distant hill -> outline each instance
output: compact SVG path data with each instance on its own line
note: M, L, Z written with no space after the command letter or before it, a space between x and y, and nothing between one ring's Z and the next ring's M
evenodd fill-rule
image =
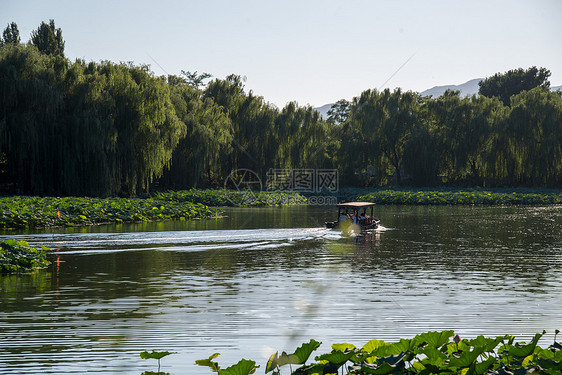
M483 80L483 78L477 78L464 83L459 85L452 85L436 86L420 93L421 96L431 96L435 98L442 95L445 91L450 90L458 90L461 92L461 96L471 96L478 93L479 89L479 82Z
M333 104L334 103L328 103L330 104L326 104L320 107L314 108L315 110L321 114L324 119L327 119L328 117L328 112Z
M420 95L423 96L431 96L435 98L443 94L448 89L454 90L458 90L461 92L461 96L471 96L478 93L479 89L478 83L484 79L480 78L476 78L459 85L452 85L436 86L421 92ZM327 113L330 109L333 103L329 103L319 107L313 109L317 110L325 119L329 118ZM552 86L550 91L562 91L562 85L558 86Z

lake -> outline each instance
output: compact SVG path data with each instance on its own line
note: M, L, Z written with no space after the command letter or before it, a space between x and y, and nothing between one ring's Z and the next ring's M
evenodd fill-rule
M348 237L322 227L325 221L334 219L334 208L314 207L226 209L227 218L206 220L76 228L12 234L0 231L0 239L14 238L54 248L51 268L26 276L0 276L0 365L2 374L80 374L89 373L136 374L157 370L157 361L140 359L139 351L164 350L178 352L163 359L161 370L173 374L213 374L208 368L195 366L193 362L219 351L218 363L224 368L243 358L256 360L263 372L269 354L276 350L289 352L313 338L324 343L311 357L328 351L331 343L348 342L360 346L372 338L393 341L430 330L453 329L462 336L515 334L519 340L529 340L534 333L546 330L545 345L552 343L554 329L562 327L562 207L380 206L375 208L383 228L364 237Z

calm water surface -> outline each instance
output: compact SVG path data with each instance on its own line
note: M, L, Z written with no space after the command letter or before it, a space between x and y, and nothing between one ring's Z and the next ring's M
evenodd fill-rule
M135 374L156 369L156 360L140 360L139 351L152 349L178 352L162 360L162 371L178 374L211 374L210 369L194 366L194 361L220 351L220 367L227 367L243 357L255 360L264 367L271 350L290 351L311 338L324 342L318 353L329 350L329 344L348 341L359 346L371 339L395 340L429 330L453 329L463 337L511 333L523 340L546 328L549 344L555 328L562 328L562 207L380 207L376 210L385 228L363 238L349 238L322 228L323 221L333 218L333 209L315 207L227 210L227 218L216 220L113 226L17 234L0 233L0 238L17 238L56 249L51 268L30 276L0 276L0 374L79 374L90 373Z

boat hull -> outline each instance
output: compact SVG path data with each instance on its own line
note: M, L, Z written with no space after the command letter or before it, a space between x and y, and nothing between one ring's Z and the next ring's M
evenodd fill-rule
M364 231L377 229L380 223L380 220L376 219L375 219L368 225L359 224L358 227L360 227L361 231ZM342 229L340 228L340 224L337 220L332 222L325 222L326 228L331 229Z

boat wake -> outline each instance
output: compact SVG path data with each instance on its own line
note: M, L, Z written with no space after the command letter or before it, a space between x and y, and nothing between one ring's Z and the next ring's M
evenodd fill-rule
M12 236L12 238L28 241L32 245L43 245L61 252L69 254L95 254L111 252L158 250L163 251L201 251L221 249L268 249L283 246L291 246L297 242L337 239L341 237L340 233L323 228L288 228L282 229L219 230L146 232L104 233L41 234Z

